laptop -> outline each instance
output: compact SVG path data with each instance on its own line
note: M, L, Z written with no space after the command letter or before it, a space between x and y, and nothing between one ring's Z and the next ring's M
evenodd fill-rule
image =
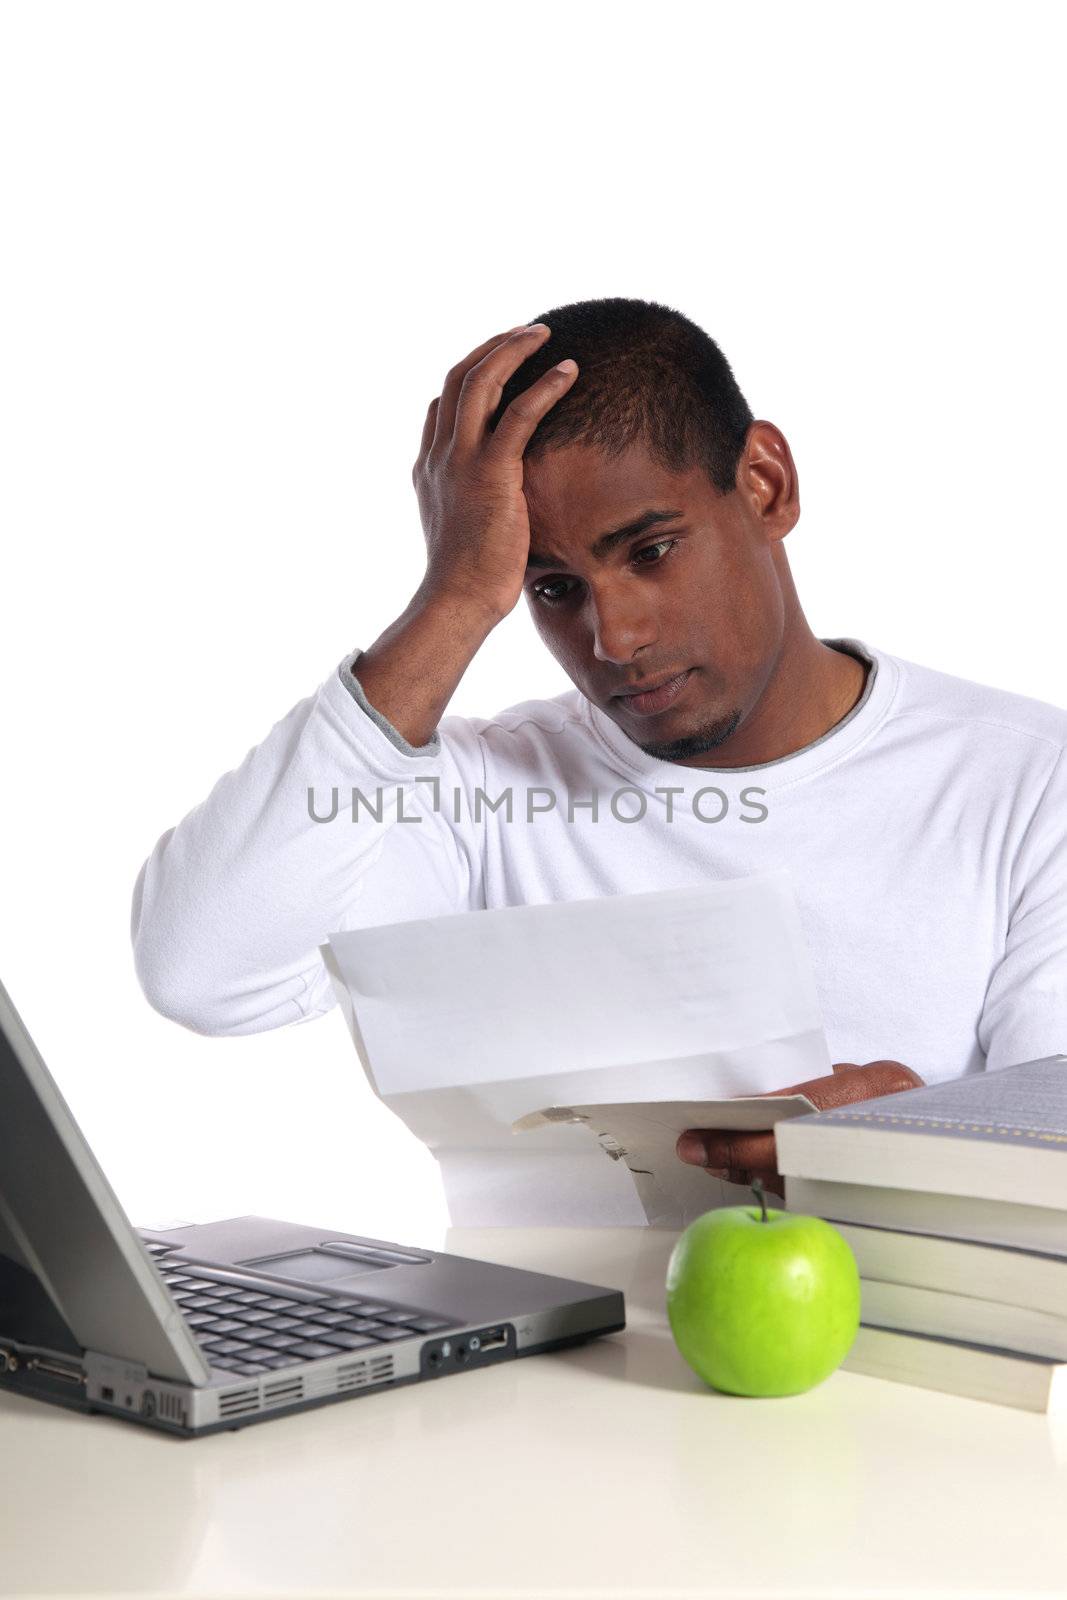
M625 1328L624 1297L617 1290L337 1231L252 1216L156 1229L132 1227L7 994L0 983L0 1389L84 1412L101 1413L186 1438L229 1430L329 1403L571 1346Z

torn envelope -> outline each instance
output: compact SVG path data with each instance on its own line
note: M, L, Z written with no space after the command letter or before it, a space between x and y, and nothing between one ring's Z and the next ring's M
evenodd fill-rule
M626 1165L650 1227L680 1229L711 1208L754 1199L751 1190L721 1180L702 1169L681 1161L675 1152L678 1135L690 1129L711 1128L750 1132L768 1130L781 1120L817 1110L812 1101L802 1094L766 1098L743 1097L714 1101L690 1101L554 1106L524 1115L513 1124L515 1133L529 1132L560 1124L579 1124L585 1127L610 1160Z
M514 1121L537 1107L717 1099L762 1093L827 1074L831 1069L815 986L789 871L781 869L689 887L477 911L334 932L320 948L364 1071L377 1096L430 1148L440 1164L452 1225L642 1225L647 1216L624 1163L607 1161L583 1124L554 1123L525 1138L512 1133Z

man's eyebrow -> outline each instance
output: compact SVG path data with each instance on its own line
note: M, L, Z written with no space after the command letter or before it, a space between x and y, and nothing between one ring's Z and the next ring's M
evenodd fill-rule
M647 510L634 520L598 537L590 547L590 552L596 560L602 560L621 542L644 532L648 529L661 523L676 520L685 514L680 510L663 508ZM547 568L564 564L555 558L531 550L527 563L527 571L537 568Z

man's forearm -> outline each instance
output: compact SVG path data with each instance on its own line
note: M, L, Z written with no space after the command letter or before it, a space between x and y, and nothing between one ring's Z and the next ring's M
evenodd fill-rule
M458 602L451 597L419 591L404 611L357 660L356 675L367 699L412 746L428 744L466 669L500 617L475 602Z

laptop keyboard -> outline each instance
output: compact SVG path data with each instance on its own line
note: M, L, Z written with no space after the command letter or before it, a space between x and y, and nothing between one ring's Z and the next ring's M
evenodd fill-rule
M244 1374L257 1374L300 1362L388 1344L415 1334L435 1333L461 1325L417 1308L401 1307L376 1299L365 1299L279 1285L277 1291L235 1270L161 1259L172 1247L143 1240L194 1338L212 1367Z

